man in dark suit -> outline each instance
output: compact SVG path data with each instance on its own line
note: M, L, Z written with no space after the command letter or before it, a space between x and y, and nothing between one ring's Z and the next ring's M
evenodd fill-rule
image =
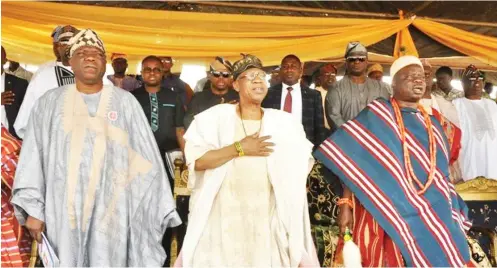
M14 127L14 123L25 95L28 84L28 80L21 79L10 74L4 72L4 66L7 61L6 52L2 45L1 50L1 72L2 76L1 87L2 91L1 95L2 115L2 123L9 131L12 134L18 138L15 132Z
M272 108L289 112L299 121L303 124L307 139L317 146L321 144L326 137L326 130L324 126L324 120L321 94L317 91L310 88L299 83L303 70L303 66L299 58L294 55L286 55L281 62L280 75L282 83L272 86L269 90L267 95L262 104L264 108Z

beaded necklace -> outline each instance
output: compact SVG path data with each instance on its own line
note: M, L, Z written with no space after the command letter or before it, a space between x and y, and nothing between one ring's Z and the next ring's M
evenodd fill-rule
M423 185L417 177L414 172L412 165L409 151L408 146L406 140L406 131L399 106L397 101L392 98L391 100L395 114L397 123L399 127L404 157L405 166L409 180L410 184L415 188L413 181L415 182L420 190L416 193L422 196L433 182L436 168L436 144L433 130L431 120L429 115L422 106L418 104L418 108L422 115L426 124L426 129L428 133L429 141L429 156L430 162L428 178L427 182Z

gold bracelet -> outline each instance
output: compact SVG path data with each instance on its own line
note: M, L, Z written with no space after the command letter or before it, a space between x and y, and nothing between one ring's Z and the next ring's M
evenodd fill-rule
M236 151L238 152L238 156L240 157L245 155L245 154L242 147L240 142L238 141L234 143Z

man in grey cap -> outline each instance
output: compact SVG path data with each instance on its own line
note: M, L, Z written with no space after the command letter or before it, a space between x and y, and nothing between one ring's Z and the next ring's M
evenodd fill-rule
M346 74L343 79L337 82L335 87L329 91L326 97L325 106L326 116L332 130L337 128L347 121L353 118L372 101L380 97L388 99L391 94L391 89L388 84L368 78L366 73L368 62L367 49L360 42L350 42L347 46L345 54L345 60Z

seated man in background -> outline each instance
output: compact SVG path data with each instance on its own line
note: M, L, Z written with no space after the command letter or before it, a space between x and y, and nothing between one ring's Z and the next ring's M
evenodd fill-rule
M188 106L184 120L185 128L188 128L196 115L218 104L227 103L237 103L239 98L238 92L232 89L232 67L230 62L221 57L217 57L210 65L210 69L207 75L210 83L210 88L197 93L196 92Z
M497 179L497 166L496 162L497 156L497 106L495 102L482 97L483 77L481 72L475 66L471 65L463 71L462 82L465 98L458 98L453 101L459 116L462 134L462 148L460 160L462 176L465 181L473 179L479 176L483 176L492 179Z
M131 76L125 74L128 68L127 57L125 54L117 53L113 53L111 56L111 60L114 73L113 75L108 75L107 78L111 81L114 86L118 87L130 92L141 86L141 82Z

